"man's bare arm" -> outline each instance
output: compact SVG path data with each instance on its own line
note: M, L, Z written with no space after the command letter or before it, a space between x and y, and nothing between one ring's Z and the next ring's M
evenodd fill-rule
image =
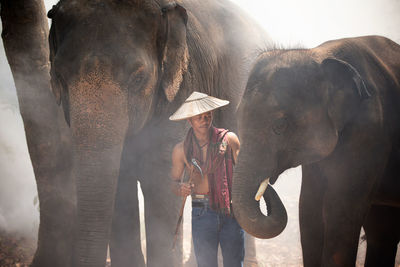
M183 142L181 142L176 145L173 150L172 155L172 166L171 170L170 175L172 181L172 185L171 188L174 194L178 195L179 196L186 196L190 194L193 186L186 183L181 183L181 177L182 177L185 166L185 158L183 146Z
M227 135L227 140L230 147L231 147L233 156L234 162L237 162L237 158L239 154L240 148L240 143L238 138L236 134L232 132L228 132Z
M172 153L172 166L170 174L171 179L174 181L180 181L184 170L185 165L183 148L183 144L182 142L175 145L175 146Z

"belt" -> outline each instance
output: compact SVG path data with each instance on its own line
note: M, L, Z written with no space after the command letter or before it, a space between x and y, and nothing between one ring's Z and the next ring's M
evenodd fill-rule
M207 199L208 201L208 194L193 194L191 196L193 201L194 200L200 200Z
M208 206L209 200L209 198L207 194L194 194L190 197L192 197L192 207L204 207Z

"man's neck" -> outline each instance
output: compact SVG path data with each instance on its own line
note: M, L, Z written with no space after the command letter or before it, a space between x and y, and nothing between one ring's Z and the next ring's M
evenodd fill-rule
M199 132L193 131L196 138L200 146L209 142L210 138L210 128L209 131L205 132Z

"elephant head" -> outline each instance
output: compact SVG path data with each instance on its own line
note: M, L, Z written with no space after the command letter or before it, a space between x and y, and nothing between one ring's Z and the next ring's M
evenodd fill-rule
M187 70L189 56L186 41L186 30L187 14L184 8L172 1L105 0L61 1L47 13L52 22L49 37L52 87L57 103L62 104L66 120L72 131L74 172L77 183L77 213L78 219L75 266L95 266L104 265L109 237L117 181L123 144L127 134L135 136L155 114L155 108L172 102L177 96L182 78Z
M259 211L258 204L254 199L257 188L264 179L268 177L271 184L275 183L279 175L289 168L312 163L328 157L339 142L338 134L357 111L363 99L370 95L360 75L354 67L344 61L331 56L322 58L315 56L306 50L273 50L260 55L250 74L244 95L239 108L239 132L242 142L239 160L235 170L233 182L233 206L235 214L239 222L245 230L257 237L264 238L270 238L279 234L284 228L286 224L286 213L277 194L266 192L264 196L266 199L269 216L265 216Z

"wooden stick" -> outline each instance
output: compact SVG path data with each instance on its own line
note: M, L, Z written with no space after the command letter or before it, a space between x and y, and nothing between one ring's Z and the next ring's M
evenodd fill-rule
M176 227L174 237L172 249L174 252L177 239L180 226L182 222L184 209L187 196L186 196L182 198L182 202L180 211L179 216ZM192 164L191 169L188 183L191 184L193 175L194 167Z

